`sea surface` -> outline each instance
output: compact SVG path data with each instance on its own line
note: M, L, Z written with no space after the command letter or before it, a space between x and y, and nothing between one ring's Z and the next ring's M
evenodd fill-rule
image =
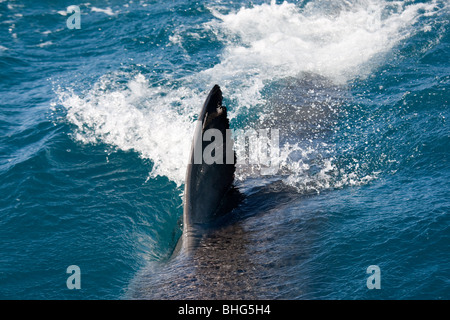
M450 299L450 22L450 4L447 0L419 1L348 0L276 1L180 1L48 1L0 1L0 299L123 299L148 265L170 263L169 259L182 232L184 178L196 118L206 96L215 83L221 86L233 129L280 129L279 171L269 176L241 169L236 171L236 184L246 197L245 213L236 223L247 240L248 254L248 263L264 265L265 288L273 299ZM68 266L79 266L81 289L68 289ZM368 289L368 266L378 265L380 289ZM68 28L76 13L66 9L73 5L80 7L80 28ZM246 286L245 293L260 292L258 287ZM185 271L169 266L175 275Z

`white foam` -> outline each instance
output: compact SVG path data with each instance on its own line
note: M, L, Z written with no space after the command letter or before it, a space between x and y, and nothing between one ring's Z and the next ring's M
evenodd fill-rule
M237 12L223 15L213 9L213 14L218 18L208 24L218 36L229 43L220 62L214 69L229 74L243 74L256 69L259 76L257 80L271 80L278 77L295 76L302 72L312 72L326 77L342 84L354 78L367 75L379 62L376 58L382 54L390 51L397 43L410 35L412 31L411 26L422 16L435 13L437 2L412 4L400 1L393 2L379 1L355 1L350 5L346 2L340 6L332 1L321 1L311 2L301 10L294 4L285 2L280 5L273 3L241 9ZM389 9L391 14L385 13ZM231 39L240 39L238 42Z
M149 176L164 176L180 185L184 182L185 173L194 127L194 119L204 101L208 90L216 83L220 84L226 96L233 102L229 117L234 118L244 110L260 106L263 102L261 91L267 83L288 77L295 77L305 72L317 74L341 85L355 78L368 76L381 62L383 58L394 46L414 32L413 26L421 16L435 14L437 5L436 1L415 4L407 1L355 1L337 5L331 1L310 2L303 9L286 2L277 6L274 2L240 9L236 12L220 13L218 7L210 8L215 18L204 25L205 31L213 34L226 45L217 65L177 80L178 85L168 84L155 87L141 74L118 74L106 75L89 90L77 95L72 89L58 89L58 96L67 113L66 119L75 127L74 138L84 143L105 143L122 150L134 150L143 158L151 160L154 165ZM359 174L352 171L342 172L335 162L333 156L316 161L319 168L315 174L308 174L310 168L308 162L318 151L294 145L284 147L280 156L280 162L289 174L284 178L286 183L302 188L323 189L363 183L375 178L376 174ZM167 44L182 45L182 34L175 32ZM289 156L294 152L301 152L304 158L292 161ZM129 79L125 86L119 86L117 79L124 76ZM111 10L92 7L92 11L114 14ZM328 146L323 149L328 152Z
M116 14L117 13L114 13L110 7L105 8L105 9L94 7L92 7L91 10L92 12L96 12L103 13L107 15L112 16Z
M51 41L47 41L45 42L39 43L37 46L41 48L42 48L53 45L53 42Z
M69 90L59 91L59 97L67 112L67 120L75 126L75 138L84 143L105 143L125 151L133 150L139 153L141 157L152 160L154 164L151 176L166 176L179 185L183 183L190 149L190 142L193 132L194 124L192 120L197 108L191 110L191 106L199 106L200 102L197 97L193 103L191 93L186 94L185 89L171 90L163 88L151 88L143 75L139 74L128 82L125 88L112 89L114 80L108 77L98 82L93 89L88 92L82 97ZM174 101L183 101L179 107L183 110L183 114L178 113L173 106Z

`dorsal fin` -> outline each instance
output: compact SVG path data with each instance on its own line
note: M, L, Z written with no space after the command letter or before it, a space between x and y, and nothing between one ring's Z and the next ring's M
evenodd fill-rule
M213 222L224 210L219 210L222 200L231 187L234 179L235 165L235 158L234 151L232 151L232 163L230 163L230 150L232 150L232 140L230 136L229 125L229 121L227 117L227 109L222 104L222 93L219 86L215 85L210 92L206 100L200 113L196 127L192 144L190 160L187 168L185 186L183 219L184 217L184 233L186 234L202 228ZM223 143L219 145L222 151L223 159L222 163L213 163L209 164L205 163L203 157L205 149L209 144L215 142L217 147L217 141L203 141L203 134L210 129L217 129L221 134Z

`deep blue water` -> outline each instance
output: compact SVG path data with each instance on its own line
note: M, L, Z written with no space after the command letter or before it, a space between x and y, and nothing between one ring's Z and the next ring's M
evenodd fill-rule
M70 1L0 1L0 267L0 299L118 299L126 296L130 284L149 263L167 261L181 233L183 180L195 117L209 89L216 83L221 85L233 128L247 128L266 123L285 130L281 171L269 181L280 180L289 190L288 202L275 190L263 195L269 209L254 216L249 212L241 223L248 234L273 233L272 241L257 244L274 262L269 274L281 289L278 297L292 299L450 299L450 179L449 160L450 146L449 109L450 87L450 8L447 1L302 1L285 3L258 1L92 1L83 4ZM247 208L260 201L252 186L267 183L268 177L250 176L243 171L237 173L238 183L249 197ZM76 264L81 270L81 290L68 290L66 268ZM366 268L377 264L381 271L381 290L368 290ZM69 29L66 24L70 4L81 8L81 29Z

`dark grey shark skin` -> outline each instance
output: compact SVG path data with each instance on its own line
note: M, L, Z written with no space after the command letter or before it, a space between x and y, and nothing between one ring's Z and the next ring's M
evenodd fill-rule
M205 232L215 220L225 213L221 204L227 194L231 192L235 169L235 156L232 150L232 140L226 138L229 127L229 121L227 117L227 109L222 104L222 93L219 86L215 85L210 92L205 102L198 118L191 149L190 159L186 173L184 199L182 249L187 251L195 247L195 240ZM203 134L210 129L215 129L220 130L222 137L222 144L218 147L222 149L222 163L217 163L207 164L202 157L205 147L212 142L204 141ZM232 154L231 164L229 153L227 158L227 152L230 153L230 149Z
M176 249L168 260L150 262L136 274L123 298L128 299L286 299L315 298L309 294L312 279L323 280L320 275L311 275L307 267L314 262L314 255L310 252L327 222L320 213L324 210L311 194L303 194L285 185L282 181L269 179L271 183L261 183L266 177L257 177L234 182L245 194L244 198L235 195L233 185L234 165L193 165L193 154L195 145L200 146L201 134L208 128L226 129L229 125L226 119L226 110L222 105L222 94L216 85L211 91L201 111L192 146L191 161L186 174L183 233ZM328 128L333 124L334 118L328 99L335 106L336 88L314 84L314 77L311 81L299 80L285 81L278 92L263 111L269 115L270 123L259 123L263 128L267 125L286 131L279 137L292 139L321 138L325 136L321 130ZM316 95L306 94L310 85ZM321 127L314 125L316 118ZM200 152L206 146L202 142ZM308 129L312 126L320 131Z

